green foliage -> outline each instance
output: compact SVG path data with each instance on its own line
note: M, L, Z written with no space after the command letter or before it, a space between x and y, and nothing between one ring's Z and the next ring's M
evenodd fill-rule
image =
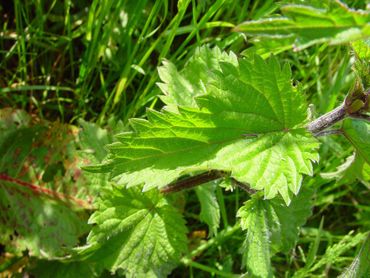
M55 261L38 261L37 266L30 271L35 277L46 278L50 277L50 274L53 273L53 277L58 278L66 278L87 277L99 277L98 273L96 273L95 269L90 265L85 262L76 262L66 263Z
M356 149L360 156L370 165L370 124L366 122L360 120L350 119L346 119L343 123L343 131L345 136L351 143Z
M62 204L57 204L21 189L14 188L11 183L3 182L0 191L0 198L2 214L0 223L1 243L6 245L8 251L21 256L23 250L28 250L31 256L50 258L51 257L65 255L67 251L78 243L78 238L87 231L86 216L77 214L67 206Z
M89 151L92 155L92 160L97 162L101 162L107 155L107 150L103 147L108 144L112 141L111 137L105 129L100 128L96 125L92 123L89 123L81 119L79 123L83 130L80 134L79 138L81 147L85 152Z
M87 239L87 247L81 250L82 254L93 252L89 259L114 272L122 267L128 277L146 277L157 276L161 277L169 274L179 261L181 254L186 253L186 229L184 221L181 215L162 195L155 191L142 194L138 188L125 190L114 188L110 191L107 191L97 205L98 210L94 212L89 220L89 224L96 224L92 229Z
M1 3L0 71L0 277L166 277L250 277L367 277L370 218L368 195L370 186L369 141L369 13L365 0L347 2L310 0L257 1L113 1L17 1ZM323 132L334 134L316 138L305 129L314 118L332 110L344 100L345 118ZM189 180L211 175L216 179L191 190L170 194L160 189L192 184Z
M369 162L370 156L370 150L369 123L359 120L351 119L344 120L342 128L345 136L351 143L354 147L356 151L353 155L349 156L343 164L339 166L335 172L320 174L325 178L335 178L342 184L355 182L357 180L361 181L364 185L369 186L370 184L370 166Z
M369 88L370 84L370 78L368 72L369 72L370 64L370 39L368 38L369 39L360 40L356 41L351 44L352 48L354 51L357 59L356 60L354 66L354 68L358 76L362 81L364 88Z
M340 44L364 38L370 36L370 13L366 11L358 11L352 10L342 3L337 1L328 1L325 8L315 8L311 6L299 5L287 5L280 7L284 16L244 22L236 27L236 30L252 35L280 37L294 37L294 49L301 50L314 44L328 42L331 44Z
M223 52L218 48L214 48L210 50L205 47L202 47L195 50L195 52L181 72L176 69L176 66L169 61L164 61L163 65L158 68L159 76L162 81L163 82L157 83L164 95L160 97L167 106L166 108L172 110L176 111L177 106L193 107L197 107L196 97L207 93L207 86L212 83L212 75L221 70L221 64L227 62L237 66L238 62L235 54L231 52L230 54Z
M369 253L370 247L370 236L367 236L367 237L361 248L359 253L356 257L353 262L345 271L345 272L340 275L339 278L351 278L362 277L366 277L370 275Z
M370 185L370 166L364 159L364 158L356 153L348 157L344 163L337 167L336 171L328 173L321 173L321 176L328 179L336 179L342 184L351 184L359 180L365 185L369 187Z
M195 191L199 200L201 209L200 214L200 220L206 223L209 227L210 235L217 234L217 230L220 224L220 211L218 202L216 196L216 190L217 184L213 183L209 183L195 189Z
M326 250L325 254L311 266L301 268L300 270L295 273L294 278L305 277L309 274L317 270L321 267L327 264L332 264L337 261L341 260L341 255L347 251L351 248L358 245L365 240L367 235L362 233L357 233L359 234L353 236L351 233L343 237L337 244L330 245Z
M304 224L311 213L311 205L312 192L305 191L301 193L293 199L288 208L283 201L276 198L270 201L263 200L260 196L253 196L251 200L247 201L238 211L237 216L241 218L241 228L247 231L246 239L243 245L243 261L252 277L273 277L273 272L270 261L271 256L277 252L282 251L287 252L293 247L298 237L299 228Z
M177 107L178 112L165 111L159 112L148 110L148 121L136 118L130 122L134 132L117 135L118 142L109 145L110 155L109 164L101 166L104 171L109 170L119 184L130 186L144 184L144 191L156 187L161 188L180 176L190 172L215 169L230 172L230 175L239 181L249 183L253 189L264 190L265 198L274 198L279 192L283 197L286 203L290 202L290 192L297 194L301 184L301 174L312 174L311 160L319 160L314 150L318 147L317 141L303 129L306 122L306 110L302 94L291 83L291 74L288 66L281 67L273 57L266 62L257 56L252 60L240 60L238 67L228 63L221 63L221 71L214 71L214 76L206 87L207 93L195 98L198 108Z
M71 248L79 242L78 238L86 232L88 227L85 223L88 215L81 209L88 206L87 199L93 191L86 183L82 175L78 180L77 173L81 171L76 166L73 155L75 155L73 137L68 133L73 130L66 125L57 124L48 126L44 123L33 124L30 117L18 110L8 109L2 109L0 116L0 131L2 135L0 143L0 171L2 178L0 185L0 207L1 211L0 224L1 243L6 245L7 251L20 255L23 251L28 250L29 255L46 258L64 255ZM75 195L78 199L68 195L70 191L75 191ZM56 140L60 141L58 147L54 149L53 145ZM75 183L70 182L76 177ZM31 183L41 184L37 186Z

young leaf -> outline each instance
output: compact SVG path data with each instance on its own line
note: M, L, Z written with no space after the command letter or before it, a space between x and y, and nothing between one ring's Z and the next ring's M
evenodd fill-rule
M228 63L221 63L221 71L216 71L206 88L207 94L195 98L198 108L178 107L178 112L165 111L159 112L148 110L148 120L136 119L131 121L133 132L117 135L118 142L109 145L110 161L105 165L101 166L101 170L110 171L117 182L129 186L144 184L144 190L156 187L162 187L184 174L197 171L218 170L230 172L232 177L242 182L249 183L252 189L264 190L266 198L274 198L279 192L286 202L290 201L290 191L297 194L301 183L301 174L312 174L311 160L318 160L317 148L319 143L305 129L307 108L302 94L291 83L291 72L286 64L282 69L274 57L265 61L256 55L254 59L240 60L238 66Z
M220 211L215 192L217 184L210 182L195 189L195 191L200 202L201 209L200 216L200 220L206 223L209 227L210 235L217 234L217 229L219 228L220 220Z
M366 11L357 11L350 9L344 4L337 0L335 1L330 1L326 9L322 9L301 5L284 5L281 9L284 16L245 22L236 27L236 30L252 35L280 37L283 36L293 36L295 39L294 49L301 50L317 43L329 42L331 44L338 44L345 43L370 36L370 13Z
M277 198L272 200L262 200L260 197L254 196L239 209L237 216L241 218L241 227L248 232L243 247L243 261L252 276L261 277L272 277L272 270L270 261L270 257L275 253L280 251L287 252L294 246L297 240L300 227L304 224L306 220L311 214L312 202L311 204L312 191L303 191L293 199L288 208L283 201Z
M257 197L254 197L245 203L239 210L237 216L241 218L241 225L242 229L248 229L245 241L244 241L242 249L243 253L243 265L246 266L249 273L252 277L273 277L273 272L270 260L271 255L270 246L270 238L271 230L278 229L278 220L276 214L272 211L270 206L266 206L266 202Z
M155 189L143 194L138 188L122 189L113 188L105 197L98 202L99 209L90 217L89 224L95 224L87 240L88 247L83 252L93 252L89 259L114 272L118 269L123 269L129 277L153 274L160 276L167 276L176 265L182 253L186 252L187 246L186 229L184 221L180 213L168 203L166 199Z

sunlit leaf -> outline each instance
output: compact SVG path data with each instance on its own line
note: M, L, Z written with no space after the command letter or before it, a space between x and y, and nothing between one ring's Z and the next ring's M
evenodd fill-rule
M159 112L151 110L147 112L148 120L134 119L130 122L134 131L117 135L118 142L109 145L110 154L107 163L96 170L110 171L116 182L129 186L144 184L144 191L154 187L161 188L184 174L197 171L220 170L228 172L239 181L250 184L251 188L264 191L266 198L273 198L279 193L288 204L292 193L297 194L301 186L302 174L312 174L311 160L318 160L317 148L319 143L305 130L307 108L302 93L292 86L290 69L288 65L280 66L276 59L272 58L266 61L255 55L254 59L240 60L237 65L224 62L219 65L220 70L214 69L213 74L208 74L204 94L194 99L198 107L177 106L177 111L165 111Z
M275 17L253 21L247 21L236 27L236 31L244 32L251 35L278 37L291 37L295 38L295 42L293 46L296 50L300 50L317 43L327 42L331 44L338 44L350 42L356 40L365 38L370 36L370 14L368 11L354 10L350 9L344 4L337 0L329 2L327 8L319 8L303 5L286 5L281 7L282 17Z

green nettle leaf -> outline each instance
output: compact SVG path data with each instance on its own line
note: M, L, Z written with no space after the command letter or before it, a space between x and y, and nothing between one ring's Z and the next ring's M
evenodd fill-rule
M281 8L283 16L245 22L236 27L236 30L252 35L280 37L293 36L295 40L294 46L298 51L317 43L329 42L331 44L338 44L350 42L358 39L362 39L370 36L370 14L368 11L354 10L350 9L344 4L339 1L330 1L325 9L315 8L310 6L300 5L286 5Z
M211 77L214 73L215 70L221 70L221 62L228 62L237 65L237 56L233 53L228 54L217 48L209 49L205 47L201 47L196 50L194 54L189 60L183 70L180 73L175 66L175 65L168 61L164 61L162 65L158 70L162 82L157 84L165 95L160 98L167 104L167 110L176 109L177 106L197 107L195 97L207 93L207 89L206 88L211 81Z
M218 228L220 223L220 211L215 192L217 184L213 182L214 183L208 183L202 186L195 189L195 191L200 202L201 209L200 216L200 220L204 222L209 226L210 236L217 233Z
M343 121L342 128L345 136L351 143L356 149L358 154L370 165L370 123L361 120L353 119L347 119Z
M253 277L272 277L272 269L270 261L271 256L279 251L288 252L295 244L297 240L300 227L305 223L307 218L311 215L312 200L312 191L307 190L302 192L297 196L293 198L292 202L288 208L281 199L277 198L270 200L262 200L260 196L254 195L251 200L247 201L238 211L237 216L241 218L241 228L247 231L246 239L243 245L243 262L247 267L248 270Z
M113 271L123 269L129 277L136 277L142 275L156 275L162 277L170 273L179 261L180 257L187 249L187 243L185 223L180 213L155 189L143 194L138 188L124 189L113 188L105 197L98 202L98 210L94 212L89 221L90 224L95 224L87 240L88 247L83 252L94 251L89 259Z
M287 36L289 37L281 37L272 39L268 37L259 37L251 38L250 42L253 43L253 46L248 48L242 52L242 55L247 57L252 55L257 54L264 58L264 59L267 58L272 55L276 55L280 53L291 49L295 41L295 38L291 36Z
M220 170L230 172L231 176L241 182L249 183L252 188L264 191L266 198L272 198L280 193L288 204L291 197L290 191L297 195L301 184L302 174L312 175L312 161L318 161L318 141L305 130L307 112L307 107L302 93L292 86L290 69L287 64L281 68L275 57L265 61L256 55L254 59L239 60L238 65L224 62L220 64L220 69L207 76L207 84L204 94L195 98L197 107L188 107L178 106L176 111L158 111L148 110L147 114L148 120L140 119L131 120L133 131L117 135L118 141L108 146L110 153L110 160L105 164L91 169L99 171L110 171L115 181L128 187L143 184L145 191L155 187L160 188L181 176L195 171Z
M270 206L264 201L258 197L253 196L253 198L245 203L238 211L237 216L241 218L241 227L244 229L248 229L247 235L242 248L243 254L243 265L246 266L249 273L253 277L272 277L272 269L270 259L271 255L270 246L270 236L271 230L276 230L278 223L276 214L272 211Z

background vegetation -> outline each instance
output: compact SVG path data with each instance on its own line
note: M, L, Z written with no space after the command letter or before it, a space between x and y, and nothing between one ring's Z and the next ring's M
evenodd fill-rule
M16 277L28 272L40 278L57 269L60 275L73 272L73 266L84 274L118 276L123 273L110 274L86 265L70 266L69 270L53 259L68 254L68 248L83 244L90 228L86 223L93 208L93 202L108 182L105 176L81 172L80 166L99 162L107 155L103 145L112 141L113 134L127 129L129 118L144 117L146 107L159 108L163 105L158 97L161 93L156 83L160 81L157 69L166 58L181 69L198 46L207 45L242 55L243 51L256 51L264 56L271 53L271 45L257 46L254 40L242 33L232 32L233 27L246 20L255 20L278 13L281 5L298 1L206 1L184 0L178 5L177 1L127 1L123 0L63 1L14 0L1 2L0 59L0 209L0 275ZM326 174L335 172L353 152L353 148L346 140L334 136L321 139L325 143L320 150L320 163L315 166L314 179L305 179L304 183L315 190L312 216L301 230L298 244L288 255L279 253L272 258L277 277L289 277L303 268L302 275L315 275L319 277L334 277L350 265L361 246L362 234L370 229L369 179L354 179L355 172L346 176ZM216 190L221 216L221 224L216 236L208 237L208 227L199 218L200 206L195 192L189 190L179 198L187 223L190 246L193 256L184 256L172 277L207 277L211 274L228 276L241 272L241 257L239 250L245 234L237 227L235 216L239 206L249 197L245 192ZM324 43L299 51L274 51L279 60L291 64L293 77L302 87L308 102L315 105L315 117L331 110L343 101L354 81L352 54L347 45L329 45ZM351 8L366 9L366 0L345 2ZM322 5L321 1L311 0L312 5ZM60 233L71 234L60 239ZM68 219L62 223L56 219Z

